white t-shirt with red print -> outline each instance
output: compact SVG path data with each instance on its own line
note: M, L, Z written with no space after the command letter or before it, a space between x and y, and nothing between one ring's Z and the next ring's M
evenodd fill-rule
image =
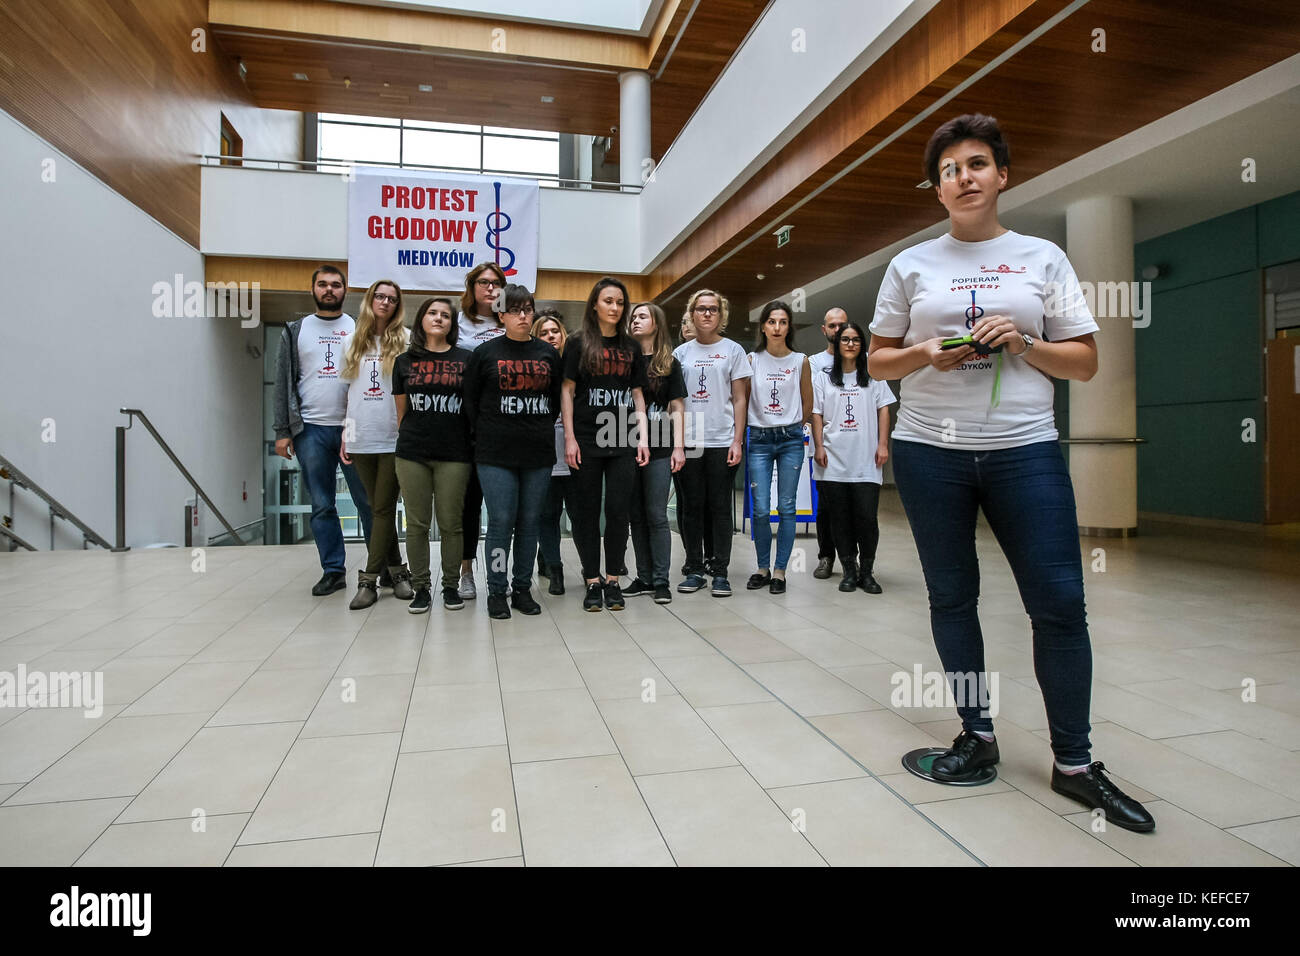
M878 410L897 400L885 382L871 379L866 386L858 385L855 372L844 374L844 385L836 386L827 372L816 376L813 383L813 413L823 417L822 444L827 456L827 465L824 469L814 461L814 479L818 481L883 483L882 468L876 464L875 455L880 436Z
M733 340L724 338L708 345L702 345L696 340L683 343L673 353L680 363L686 388L685 411L685 446L690 447L729 447L736 439L732 386L733 380L751 377L752 372L743 347Z

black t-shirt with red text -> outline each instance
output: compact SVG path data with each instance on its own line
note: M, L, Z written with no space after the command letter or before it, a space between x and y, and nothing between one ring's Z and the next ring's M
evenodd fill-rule
M632 390L645 387L645 357L633 339L602 336L600 372L593 374L582 368L582 335L571 338L566 345L564 357L564 379L575 381L573 422L575 437L584 455L609 456L636 453L636 420Z
M469 417L463 401L464 375L472 353L457 346L443 352L431 352L417 346L399 355L394 362L392 395L406 395L406 412L401 422L395 452L397 456L408 460L469 462L473 459Z
M669 417L669 404L674 400L686 398L687 393L684 379L679 361L674 356L668 376L663 377L653 376L647 367L645 385L643 393L645 401L649 434L648 443L652 460L669 456L673 450L676 430Z
M556 458L554 423L559 411L561 373L559 353L546 342L535 339L519 342L502 335L479 346L474 350L466 371L465 397L475 433L475 462L509 468L553 468Z

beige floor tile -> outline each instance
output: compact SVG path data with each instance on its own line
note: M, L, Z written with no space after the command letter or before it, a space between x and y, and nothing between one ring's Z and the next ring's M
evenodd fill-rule
M1135 833L1094 818L1087 810L1064 817L1086 833L1142 866L1163 867L1235 867L1284 866L1283 861L1254 847L1249 843L1165 801L1156 801L1146 805L1156 823L1154 833Z
M862 776L862 769L814 728L780 703L772 702L701 708L697 711L727 747L765 789Z
M139 647L156 635L167 630L173 621L165 619L123 619L95 625L78 623L70 616L45 626L53 633L62 632L74 638L66 646L70 649L107 648L125 651ZM19 636L15 641L25 643L38 637L43 629L34 629ZM156 656L174 656L181 653L194 654L193 650L186 651L159 652ZM211 627L205 631L211 633Z
M1226 695L1184 680L1176 680L1130 685L1126 690L1204 718L1216 724L1212 729L1231 729L1285 749L1291 749L1300 738L1300 717L1271 710L1257 702L1244 702L1240 694Z
M250 677L243 685L209 721L208 726L221 726L307 720L331 679L330 671L322 669L311 670L299 669L273 671L262 669Z
M546 646L563 647L564 643L560 632L555 623L543 617L526 616L516 613L508 620L491 620L492 638L494 646L498 652L504 649L531 646ZM613 628L607 623L604 628ZM479 599L486 601L485 597Z
M1095 680L1092 686L1092 710L1097 717L1110 721L1152 739L1213 732L1225 729L1220 723L1159 702L1148 697Z
M521 867L526 866L522 856L516 857L509 857L497 859L476 861L461 863L445 864L449 867Z
M809 718L813 724L861 763L874 773L893 773L902 769L901 758L913 750L941 745L931 735L891 711L877 710L868 712Z
M1256 688L1257 703L1270 709L1296 717L1300 717L1300 681L1272 684L1259 684ZM1229 696L1239 700L1242 689L1240 684L1230 689L1221 691L1225 696Z
M957 799L984 794L1004 792L1015 789L1000 776L987 784L975 787L946 785L923 779L905 770L878 775L880 780L911 804L918 804L950 799Z
M627 633L643 652L658 662L660 658L684 656L704 656L717 654L717 650L702 637L680 622L661 625L655 624L634 624L625 626Z
M747 663L803 659L799 653L770 635L747 624L734 627L721 627L713 626L700 628L699 633L720 652L737 663Z
M738 761L696 712L679 696L660 697L653 703L644 702L639 698L601 701L597 705L633 776L734 765Z
M496 681L472 684L434 685L414 688L403 732L401 752L472 748L505 745L506 737L500 690Z
M106 867L179 867L196 866L213 867L222 865L247 821L250 814L207 817L200 832L196 832L190 819L112 825L77 861L77 866Z
M127 804L130 798L111 798L94 800L47 803L23 806L0 807L0 866L16 866L69 867L104 832Z
M1300 866L1300 816L1287 818L1237 827L1225 831L1294 866Z
M503 746L402 754L397 761L375 865L396 866L422 866L473 861L519 855L521 849L509 758Z
M868 778L862 778L770 790L769 794L793 821L800 823L808 840L832 866L977 866L976 862L926 818L901 801L877 782Z
M132 645L124 653L124 657L150 657L196 655L212 643L231 625L227 622L203 622L185 624L173 623L144 640Z
M276 774L238 842L245 845L379 831L382 824L400 737L397 733L298 740Z
M647 694L656 697L678 694L676 688L643 652L631 644L632 650L626 651L583 653L575 652L572 656L593 699L597 701L616 699L640 699Z
M558 646L550 645L497 648L497 664L502 692L511 692L579 688L585 686L568 649L562 644Z
M508 693L502 695L511 762L520 762L600 755L614 753L616 748L596 706L584 688Z
M661 658L656 661L664 673L692 706L698 707L769 701L773 698L739 666L716 654L706 656Z
M291 631L289 627L256 628L237 625L216 639L192 659L193 663L240 661L264 661L288 638Z
M116 822L127 823L191 817L197 809L209 816L252 812L292 746L302 726L299 722L201 729L147 786Z
M355 638L353 634L324 634L316 632L295 632L278 647L261 665L261 671L302 669L334 671L346 655Z
M880 705L836 676L809 660L745 664L743 669L779 699L805 716L860 712L879 709Z
M170 715L134 717L117 716L99 731L79 744L6 802L10 805L137 795L200 728L207 714Z
M1181 737L1164 741L1172 748L1300 802L1300 755L1232 731L1224 732Z
M825 862L794 826L792 822L743 768L730 767L637 777L636 782L677 864L683 866L825 866Z
M347 678L333 677L326 686L301 733L303 738L375 733L401 732L406 719L414 674L398 674Z
M516 764L513 769L523 844L530 866L671 866L674 862L623 760L617 756L594 757Z
M357 637L347 654L338 666L338 675L355 677L385 674L416 674L424 635L400 635Z
M1113 724L1099 724L1093 731L1093 753L1150 793L1223 828L1300 815L1300 804L1249 781L1172 749L1166 742L1151 741Z
M1015 791L923 804L918 808L983 862L993 866L1131 866L1131 861L1023 794Z
M495 653L490 640L476 641L436 641L426 638L415 680L416 687L438 684L448 684L496 682L498 678Z
M142 657L132 658L118 657L106 663L102 669L103 675L104 699L106 704L129 705L150 691L187 662L188 658L176 656L154 658Z
M822 667L827 668L883 663L884 659L877 654L839 635L820 627L808 627L805 620L800 628L784 628L773 622L764 622L759 624L766 632L799 654Z
M162 714L201 713L211 714L219 709L232 697L257 669L257 661L238 661L225 663L185 664L178 668L124 711L122 715L130 717Z
M621 628L617 628L604 617L598 619L607 626L601 627L575 627L568 625L561 625L561 632L564 644L572 654L586 653L612 653L638 651L638 646ZM623 613L619 612L616 619L622 624L624 618Z
M230 867L372 867L380 835L373 833L233 847L224 865Z

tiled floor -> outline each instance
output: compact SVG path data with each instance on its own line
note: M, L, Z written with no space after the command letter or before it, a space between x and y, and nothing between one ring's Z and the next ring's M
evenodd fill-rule
M785 596L744 590L753 549L736 536L732 599L677 594L669 607L634 597L623 612L584 613L575 576L562 599L538 589L544 616L490 622L482 598L462 611L413 616L386 592L368 612L349 612L350 589L319 600L308 593L319 574L314 547L208 549L202 571L187 550L0 555L0 672L101 671L104 711L96 720L70 708L0 708L0 864L75 865L896 865L1300 865L1300 556L1290 538L1163 526L1133 541L1082 541L1095 659L1093 752L1131 794L1147 801L1159 824L1153 836L1096 828L1089 812L1050 791L1046 721L1033 672L1029 628L1004 560L982 529L983 617L990 667L1000 674L1000 777L986 788L942 788L902 771L903 752L949 742L959 728L950 710L891 702L894 675L938 669L915 549L893 493L885 492L878 573L884 595L840 594L836 580L814 581L815 540L801 534ZM579 566L566 539L566 566Z

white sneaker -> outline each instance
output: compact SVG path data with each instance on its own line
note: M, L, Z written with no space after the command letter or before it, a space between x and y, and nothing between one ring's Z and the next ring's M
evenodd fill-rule
M477 595L474 578L472 572L462 572L459 582L458 591L458 595L463 600L472 600L476 599Z

